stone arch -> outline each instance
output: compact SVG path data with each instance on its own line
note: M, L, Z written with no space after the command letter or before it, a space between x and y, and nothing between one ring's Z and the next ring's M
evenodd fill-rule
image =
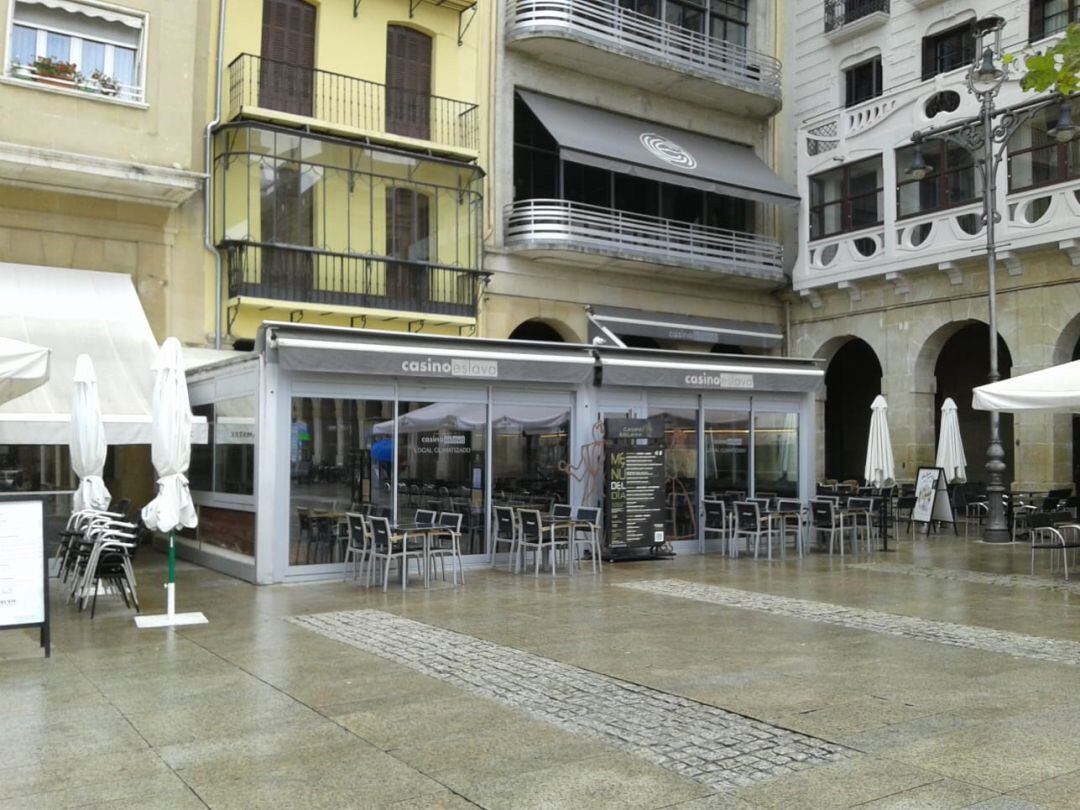
M518 324L509 334L509 339L522 340L556 342L581 343L581 339L570 326L564 322L554 318L530 318Z
M873 399L882 392L883 365L880 357L869 342L853 335L845 335L832 338L820 347L819 352L827 360L822 428L822 468L825 477L840 479L861 479Z

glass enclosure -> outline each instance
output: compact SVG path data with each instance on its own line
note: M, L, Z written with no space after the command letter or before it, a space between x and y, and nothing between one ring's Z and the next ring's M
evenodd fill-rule
M707 497L719 497L728 492L748 493L750 489L750 411L721 410L705 408L705 491Z
M754 424L754 470L755 492L757 496L799 497L799 414L795 412L781 413L756 413Z
M568 504L570 495L567 468L569 457L570 408L496 404L493 415L493 498L496 505L535 505L546 511L554 504Z
M698 413L696 408L651 408L648 416L661 418L664 424L666 481L665 486L665 535L668 540L685 540L698 538L697 516L698 484L697 478L698 440L697 420Z

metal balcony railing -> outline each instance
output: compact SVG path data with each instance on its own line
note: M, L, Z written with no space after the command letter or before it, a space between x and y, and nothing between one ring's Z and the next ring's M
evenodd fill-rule
M393 134L460 149L478 150L478 106L468 102L415 92L350 76L267 59L251 54L241 54L229 64L229 88L230 118L238 116L244 107L256 107L314 119L367 132Z
M317 249L250 242L226 242L219 246L225 250L229 298L246 297L319 305L335 305L440 315L475 317L481 272L474 270L382 257L336 253Z
M661 264L771 279L783 279L782 245L766 236L692 224L556 199L533 199L513 202L506 207L506 228L505 241L508 247L527 249L563 249L589 252Z
M890 12L890 0L825 0L825 29L827 33L876 12L883 12L887 14Z
M611 0L508 0L507 40L522 39L558 31L565 36L651 61L661 61L674 68L705 73L717 81L779 98L781 91L781 62L775 58L626 8Z

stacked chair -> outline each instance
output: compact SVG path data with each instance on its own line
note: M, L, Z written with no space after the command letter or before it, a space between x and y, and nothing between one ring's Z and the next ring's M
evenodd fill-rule
M139 538L139 526L129 521L123 512L86 509L72 513L61 535L58 551L60 580L68 589L68 603L75 601L81 613L90 600L92 619L96 612L96 602L99 591L120 597L128 608L133 607L139 612L135 577L132 562Z

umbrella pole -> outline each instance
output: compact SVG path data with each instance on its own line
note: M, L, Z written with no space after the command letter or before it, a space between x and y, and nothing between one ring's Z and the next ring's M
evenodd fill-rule
M168 580L166 585L167 595L167 616L172 617L175 612L175 530L171 530L169 536Z

